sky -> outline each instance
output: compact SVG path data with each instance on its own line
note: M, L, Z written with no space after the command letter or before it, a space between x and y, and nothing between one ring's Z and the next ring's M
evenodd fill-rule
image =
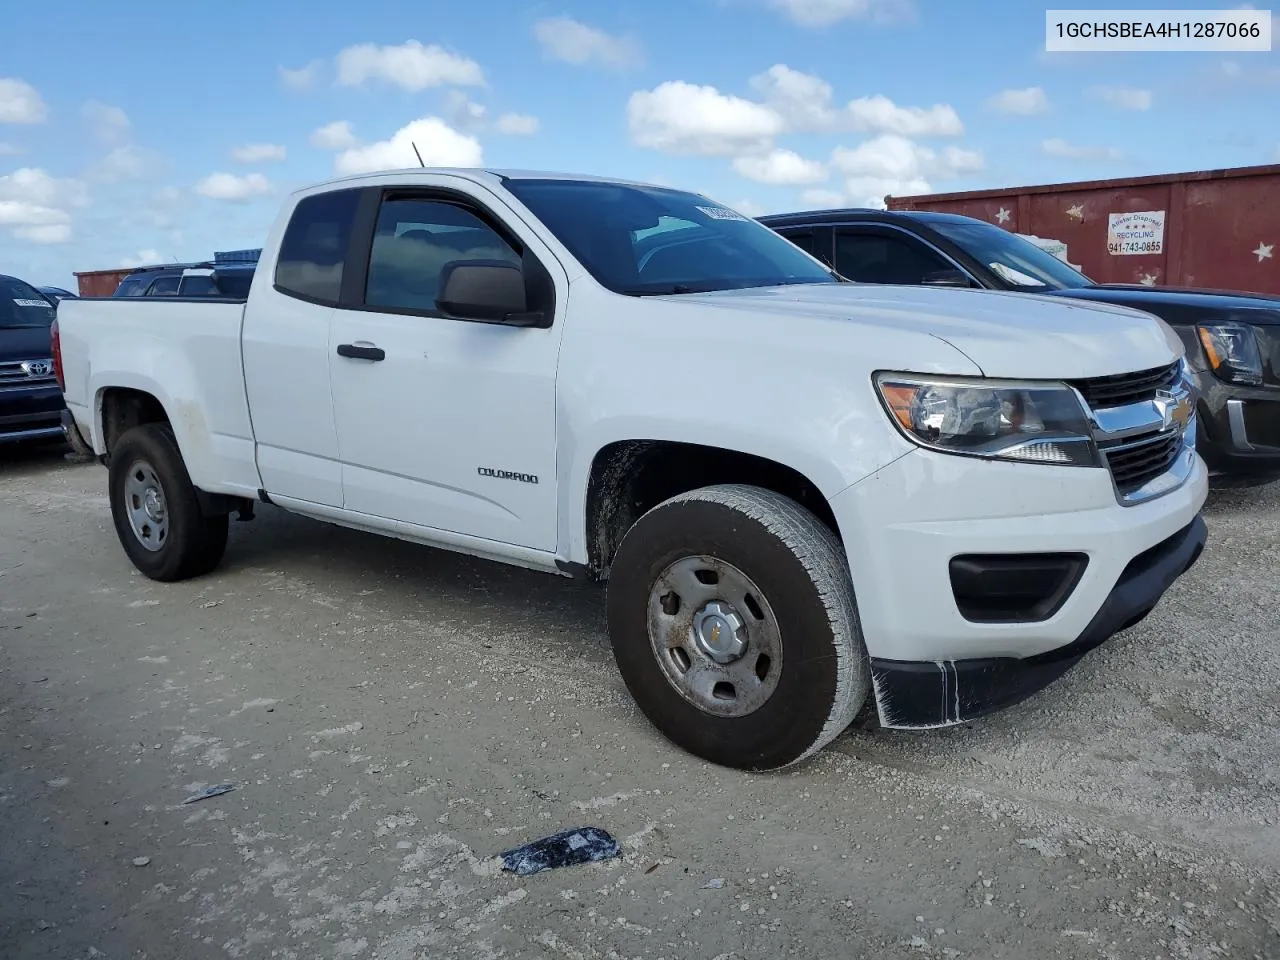
M417 165L411 141L427 164L553 170L623 177L696 190L750 215L819 207L881 205L885 194L902 195L1280 163L1280 18L1275 18L1276 51L1257 53L1045 53L1045 5L1017 0L659 0L614 5L584 0L488 0L484 4L436 1L232 0L189 6L145 0L121 4L44 0L8 6L0 62L0 272L75 290L74 271L210 258L214 251L261 246L284 197L293 189L342 174ZM1195 8L1250 6L1199 1Z

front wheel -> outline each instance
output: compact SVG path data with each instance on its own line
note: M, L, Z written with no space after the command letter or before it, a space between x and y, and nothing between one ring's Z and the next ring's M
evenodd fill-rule
M136 567L145 575L158 581L176 581L199 576L213 570L223 557L228 535L227 515L205 516L170 427L162 424L148 424L130 429L120 437L111 452L109 475L109 496L115 528L122 546Z
M624 537L611 568L606 606L614 656L628 689L649 720L672 742L702 758L727 767L762 770L786 766L812 756L849 726L870 692L869 666L843 550L831 530L793 500L768 490L743 485L720 485L695 490L667 500L644 515Z

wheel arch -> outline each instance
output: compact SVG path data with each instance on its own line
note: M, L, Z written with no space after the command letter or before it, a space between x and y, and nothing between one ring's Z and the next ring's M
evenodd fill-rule
M817 482L802 470L773 458L731 448L684 441L645 439L611 441L596 451L587 470L581 519L579 555L589 577L607 581L613 557L625 533L649 509L674 496L711 485L733 483L756 486L787 496L815 515L842 542L839 526L828 499Z

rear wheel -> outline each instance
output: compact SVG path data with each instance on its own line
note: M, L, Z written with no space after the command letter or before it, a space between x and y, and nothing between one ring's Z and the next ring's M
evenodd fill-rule
M213 570L223 557L228 535L228 516L204 516L171 429L165 424L149 424L129 429L117 442L111 452L109 476L109 494L114 523L122 546L136 567L148 577L162 581L176 581L199 576Z
M667 500L643 516L626 535L612 564L608 589L608 620L614 655L627 686L646 717L671 741L700 757L725 766L761 770L785 766L811 756L849 727L870 689L869 668L844 554L838 540L817 518L790 499L766 489L723 484L697 490Z

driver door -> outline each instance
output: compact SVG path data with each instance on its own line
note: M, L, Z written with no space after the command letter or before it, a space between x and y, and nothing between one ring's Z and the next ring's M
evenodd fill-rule
M451 190L409 191L385 191L380 198L359 302L335 309L330 326L329 360L345 509L392 524L402 523L546 551L556 548L556 368L564 307L559 304L549 328L523 328L447 317L437 303L443 266L461 261L523 262L527 251L552 271L560 271L545 249L527 250L537 240L511 229L476 198Z

